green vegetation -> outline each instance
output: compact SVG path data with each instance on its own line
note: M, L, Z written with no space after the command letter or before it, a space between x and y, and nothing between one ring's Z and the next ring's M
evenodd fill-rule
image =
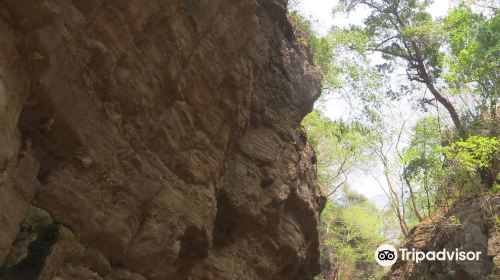
M391 236L391 228L394 228L393 219L389 211L382 211L376 208L366 197L351 190L346 182L351 174L356 171L358 165L368 163L371 157L369 153L371 138L369 130L359 123L346 123L339 121L332 121L324 116L319 110L315 110L302 121L311 142L316 151L318 159L318 175L320 184L329 197L338 197L328 201L322 215L320 231L322 246L322 279L332 279L335 274L343 279L376 279L383 273L374 260L374 251L384 240L383 236Z
M432 216L436 209L446 207L473 194L496 195L500 194L500 124L499 120L500 82L500 9L485 1L455 1L452 8L444 18L433 18L429 12L430 0L340 0L334 11L349 14L360 8L370 11L363 25L352 25L347 28L332 27L326 36L320 37L313 32L311 21L295 11L291 16L301 35L301 43L311 47L315 63L323 72L325 80L323 96L317 108L302 122L317 153L320 184L329 198L321 219L322 263L323 270L320 279L380 279L382 273L372 257L375 248L387 238L394 243L410 233L412 227ZM350 187L352 177L362 173L370 174L385 191L389 207L380 209ZM330 120L321 110L328 98L341 99L351 107L349 115L339 120ZM446 223L457 226L462 223L452 215ZM499 222L496 215L493 219L497 227ZM453 279L455 272L449 272L448 276Z
M300 44L305 47L309 47L314 55L313 57L315 65L320 68L323 74L325 75L331 71L333 56L333 51L330 43L327 38L317 36L312 29L311 20L309 20L300 14L296 11L290 12L290 18L297 31L297 39Z
M370 202L363 196L350 190L348 187L344 187L344 195L337 201L329 201L325 208L321 223L322 249L322 275L323 279L334 279L335 275L341 279L377 279L382 275L382 271L375 261L374 254L377 247L384 242L385 222L389 217L387 212L380 211Z
M368 129L357 123L334 122L327 118L319 110L315 110L304 119L303 124L307 131L309 139L317 154L318 160L318 175L324 190L328 192L328 195L332 195L346 182L349 175L354 172L357 166L369 161L369 154L367 154L368 134Z
M468 171L473 173L483 169L488 169L492 167L494 160L499 158L500 154L500 140L497 138L480 136L472 136L465 140L460 140L453 143L449 146L443 147L444 154L450 159L455 161L463 168Z

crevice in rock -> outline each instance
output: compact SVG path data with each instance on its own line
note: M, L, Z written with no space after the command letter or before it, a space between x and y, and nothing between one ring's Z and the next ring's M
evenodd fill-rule
M179 254L175 262L177 269L176 275L180 279L188 279L188 276L193 266L199 261L207 257L209 248L209 242L206 234L203 230L196 227L188 227L185 231L180 243L180 249Z
M274 179L269 177L266 177L261 179L261 186L262 188L266 188L270 186L274 183Z
M9 257L2 267L0 267L0 279L7 280L30 280L37 279L38 276L42 271L45 265L45 260L50 254L52 247L58 239L59 233L58 225L54 223L43 227L38 231L36 239L29 244L27 254L22 260L16 263L9 263Z
M236 215L237 211L231 204L226 194L222 190L217 197L217 210L214 228L213 233L213 247L216 249L221 249L225 247L234 241L232 234L236 225L236 221L237 219Z
M186 259L189 260L198 260L207 257L208 253L208 240L205 232L201 229L194 227L188 227L184 233L184 235L181 240L180 249L178 260Z

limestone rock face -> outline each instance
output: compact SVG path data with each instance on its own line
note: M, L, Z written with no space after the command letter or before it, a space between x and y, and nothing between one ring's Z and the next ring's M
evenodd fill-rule
M414 248L419 251L441 251L445 249L449 252L453 252L457 249L467 252L481 252L478 261L423 261L417 264L412 261L403 261L399 259L392 267L390 272L384 278L388 280L453 279L469 280L486 279L500 279L500 242L499 225L495 218L500 216L500 196L487 196L469 198L457 203L450 209L446 211L442 209L435 214L432 219L427 219L415 227L406 241L401 247L410 250Z
M94 279L99 280L194 279L310 279L319 271L318 220L324 199L316 185L312 151L300 126L300 121L310 110L320 91L321 80L308 52L295 41L295 31L286 17L286 0L0 0L0 259L2 279Z

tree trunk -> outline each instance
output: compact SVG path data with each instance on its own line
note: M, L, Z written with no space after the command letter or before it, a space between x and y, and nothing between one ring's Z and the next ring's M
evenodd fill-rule
M416 215L419 222L420 222L424 219L423 218L418 209L417 206L415 199L415 196L412 188L408 179L409 178L404 177L404 179L409 189L410 193L410 197L415 214Z
M445 97L436 89L432 80L425 66L420 50L415 42L411 42L412 46L415 52L415 57L417 64L417 71L421 79L434 97L440 104L444 106L447 111L452 119L453 123L459 134L462 139L466 139L466 133L459 116L457 112L454 107L449 100Z
M388 187L391 194L390 198L392 199L391 203L393 207L397 217L398 218L401 229L405 237L407 237L409 233L408 227L405 220L403 215L402 215L400 207L400 203L396 192L395 191L393 187L392 181L391 181L388 173L384 171L385 176L387 181ZM387 166L384 167L387 168Z

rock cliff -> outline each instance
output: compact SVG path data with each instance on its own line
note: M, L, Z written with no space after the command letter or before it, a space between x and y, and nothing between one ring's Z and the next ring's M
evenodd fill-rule
M500 226L498 218L500 217L500 196L486 196L484 197L472 197L459 202L448 210L440 209L429 219L425 220L414 228L407 239L401 247L409 250L414 249L425 252L432 251L441 251L445 249L449 252L453 252L457 249L467 252L481 252L477 261L423 261L418 264L412 261L401 261L400 257L384 279L390 280L425 280L454 279L467 280L490 279L495 280L500 278Z
M319 272L318 219L324 201L315 182L315 157L300 127L300 121L311 109L321 89L320 76L312 63L310 54L295 39L295 32L286 16L286 0L1 0L0 8L0 279L93 279L97 280L190 279L310 279Z

